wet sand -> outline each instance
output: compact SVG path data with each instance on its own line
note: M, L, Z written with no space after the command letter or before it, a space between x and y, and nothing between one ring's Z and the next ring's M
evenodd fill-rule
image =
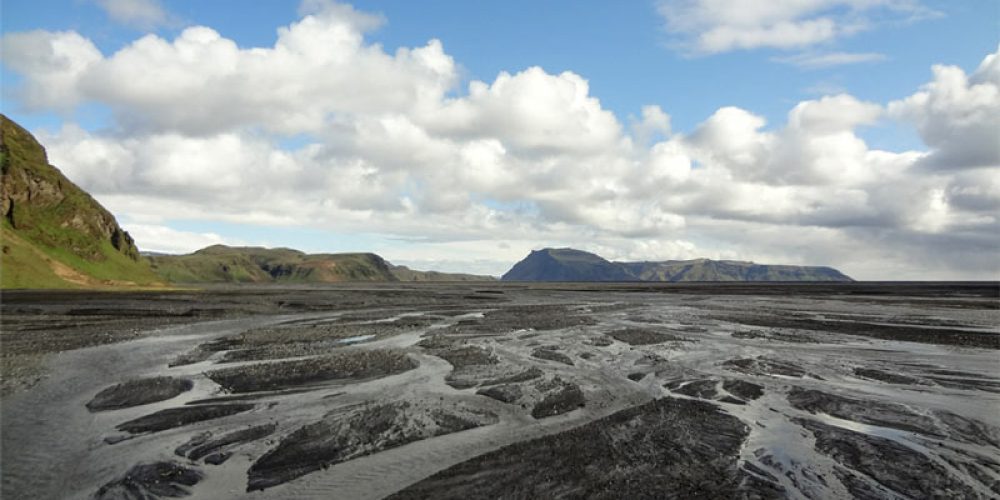
M4 396L0 403L3 498L114 498L124 492L196 498L446 498L513 496L655 497L666 491L717 497L798 498L915 497L919 491L945 498L993 498L1000 491L1000 288L995 284L533 284L473 283L352 285L290 288L219 288L197 292L115 293L5 292L2 303Z

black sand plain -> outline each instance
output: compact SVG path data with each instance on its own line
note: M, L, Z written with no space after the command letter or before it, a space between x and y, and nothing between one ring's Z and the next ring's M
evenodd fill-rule
M2 297L0 435L2 498L997 498L1000 492L1000 287L995 283L692 284L492 283L353 284L291 287L220 287L194 291L148 292L5 291Z

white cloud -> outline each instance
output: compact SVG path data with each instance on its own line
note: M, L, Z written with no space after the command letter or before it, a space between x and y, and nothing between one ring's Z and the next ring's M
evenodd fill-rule
M707 165L718 165L739 172L758 168L766 163L766 155L776 137L772 133L760 132L767 122L762 118L738 107L725 107L718 110L697 128L687 141L692 148L695 158Z
M841 93L794 104L784 124L770 124L750 110L723 106L690 131L673 130L668 113L656 105L645 106L626 128L592 93L586 78L570 71L553 75L538 67L498 75L492 82L472 81L465 91L457 87L457 64L438 41L389 53L364 37L384 20L337 4L310 2L302 19L280 30L274 47L244 49L207 27L188 28L172 41L148 34L111 55L101 54L89 40L75 33L28 32L4 35L5 65L26 79L16 103L42 110L68 110L95 100L115 111L111 128L90 132L68 123L59 130L38 133L53 162L126 221L143 249L181 251L216 242L216 235L170 234L172 220L217 221L383 235L399 243L375 249L394 262L435 262L460 271L454 262L469 261L469 270L494 269L542 246L576 246L622 260L706 257L838 266L858 278L918 277L921 271L941 276L974 277L977 269L995 269L987 259L1000 244L997 216L1000 200L996 156L988 140L998 130L998 56L989 56L970 77L957 68L937 67L933 80L915 94L885 106ZM931 151L881 151L870 148L857 131L888 117L914 122ZM799 15L730 13L737 24L806 18L821 10L797 6ZM291 133L306 138L294 149L280 146ZM960 157L950 168L919 168ZM872 4L860 1L859 12L869 12Z
M886 60L886 55L878 53L850 53L846 52L810 53L802 53L790 56L777 57L773 58L774 61L793 65L801 68L810 69L817 69L843 65L878 62Z
M214 233L199 233L176 230L166 226L142 224L124 224L125 228L135 240L142 242L142 251L175 254L185 254L212 245L219 244L240 245L240 242L226 240Z
M602 108L598 100L589 94L589 85L582 77L568 71L554 76L536 66L516 74L501 73L492 84L476 81L469 84L469 97L447 101L443 108L426 117L425 122L430 130L457 137L477 137L502 136L510 147L532 155L543 155L557 153L597 153L613 147L620 138L621 126L613 114Z
M642 115L640 120L633 120L632 127L632 135L640 145L644 146L649 144L653 140L657 138L663 138L670 135L671 131L671 121L670 116L666 113L657 105L647 105L642 107Z
M329 10L308 16L279 31L274 47L242 49L209 27L189 27L171 42L152 34L141 38L107 58L101 55L91 42L74 33L33 32L4 35L5 63L30 79L22 90L30 95L25 104L38 108L49 106L67 107L94 100L112 107L121 122L133 129L170 130L187 134L205 134L252 126L288 134L323 131L334 115L358 113L411 112L436 105L457 77L453 62L436 39L421 48L401 49L391 55L363 42L363 32L375 22L351 10L332 5Z
M712 54L732 51L764 48L785 49L803 49L834 41L871 28L875 24L888 20L910 20L936 15L933 11L922 6L914 0L775 0L749 3L739 0L660 0L658 10L665 20L667 30L683 50L698 54Z
M908 97L888 104L889 113L899 119L913 123L925 143L933 149L932 154L925 159L923 163L933 168L953 169L1000 166L1000 80L1000 47L997 52L986 57L972 75L968 75L960 68L953 66L937 65L933 67L933 80L922 87L920 91Z
M111 19L119 23L143 29L149 29L169 23L171 17L157 0L96 0L97 5L104 10Z
M93 64L101 60L102 55L91 41L74 32L52 32L37 30L26 32L4 34L2 40L3 64L27 79L15 92L19 104L31 110L54 109L61 111L70 110L80 103L83 98L79 83L82 76Z

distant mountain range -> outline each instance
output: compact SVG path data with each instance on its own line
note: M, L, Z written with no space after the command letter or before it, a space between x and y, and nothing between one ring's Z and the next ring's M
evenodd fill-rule
M839 271L829 267L757 264L752 262L704 259L636 262L613 262L591 253L569 248L547 249L533 251L500 278L504 281L641 281L658 282L719 281L742 282L816 282L849 282L853 280Z
M49 163L44 148L22 127L0 114L0 201L2 205L2 252L0 256L0 288L88 288L161 287L173 283L321 283L351 281L454 281L493 280L490 276L419 271L389 263L375 253L307 254L294 249L276 248L212 246L187 255L141 254L129 234L120 227L112 214ZM507 281L853 281L832 268L765 265L744 262L707 260L648 262L610 262L594 254L572 249L547 249L533 252L501 277Z
M231 282L254 283L282 282L287 283L323 283L353 281L479 281L496 279L490 276L444 273L433 271L417 271L404 266L395 266L373 253L307 254L301 251L285 248L269 249L258 247L233 247L214 245L183 256L158 254L145 256L154 271L165 280L175 283L224 283Z

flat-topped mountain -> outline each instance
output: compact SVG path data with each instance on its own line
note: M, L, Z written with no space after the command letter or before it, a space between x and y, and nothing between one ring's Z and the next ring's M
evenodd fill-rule
M130 235L120 227L112 214L48 162L46 151L29 132L5 116L0 115L0 162L2 169L0 180L0 203L2 207L2 254L0 258L0 280L3 288L66 288L149 285L157 284L159 279L142 259Z
M214 245L186 255L149 255L145 257L157 274L166 280L177 283L225 283L230 282L253 283L283 282L304 283L321 283L355 281L451 281L492 280L494 277L412 270L404 266L394 266L375 253L308 254L297 250L285 248L237 247Z
M533 251L524 259L514 265L501 279L507 281L637 281L636 277L630 273L622 266L607 260L595 254L568 248L555 249L548 248L541 250Z
M505 281L644 281L667 282L703 281L814 282L818 281L851 282L851 278L831 267L756 264L752 262L704 259L636 262L613 262L591 253L568 248L556 249L547 248L542 250L533 251L524 259L514 265L501 279Z

